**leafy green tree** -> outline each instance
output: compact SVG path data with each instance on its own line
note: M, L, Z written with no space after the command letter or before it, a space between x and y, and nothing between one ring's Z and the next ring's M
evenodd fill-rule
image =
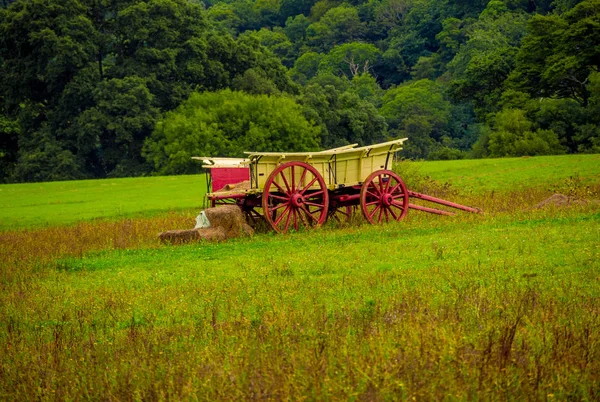
M308 16L312 7L313 7L317 0L280 0L280 12L281 16L285 21L296 16ZM294 41L294 39L290 38L291 39Z
M378 108L381 106L382 99L384 92L379 85L374 77L367 73L361 73L363 74L358 74L352 77L348 91L357 95L362 100L368 101Z
M324 55L314 52L307 52L300 56L296 61L293 67L290 72L290 76L298 83L305 84L309 80L316 76L319 70L319 65L324 57Z
M354 143L365 145L379 142L387 138L387 125L384 118L380 115L374 105L367 100L362 100L356 93L351 91L347 80L333 75L324 74L317 77L308 84L298 101L304 108L306 117L320 126L322 131L321 138L321 147L328 148Z
M219 2L207 9L207 17L218 30L225 32L231 35L235 35L239 31L242 24L242 19L236 12L235 5Z
M286 21L284 32L289 39L296 47L298 50L304 43L307 29L310 24L310 20L302 14L293 17L289 17Z
M447 127L451 114L451 104L443 97L443 87L430 80L424 79L416 81L412 81L387 91L383 98L383 104L381 108L381 113L387 120L391 128L395 130L396 136L407 136L410 140L404 151L405 156L416 158L426 158L431 150L438 146L438 144L447 133Z
M517 58L517 68L511 79L513 86L527 91L534 97L568 97L574 99L585 107L588 103L590 96L588 85L590 72L600 71L600 0L587 0L578 4L572 9L562 15L534 16L529 25L529 32L520 49Z
M18 157L18 150L19 128L18 121L5 116L1 108L0 109L0 183L6 181L11 176Z
M263 27L260 31L251 33L247 32L242 35L253 35L259 42L263 46L268 49L281 60L282 64L288 67L292 67L296 58L296 50L286 35L281 28L276 28L272 30Z
M291 98L278 96L253 95L225 90L217 92L194 93L174 111L167 113L165 117L158 122L152 136L147 142L145 156L155 167L158 172L165 174L190 173L198 171L198 164L191 160L191 156L223 156L242 157L244 151L304 151L317 150L319 145L319 129L304 118L301 108Z
M328 51L337 45L354 41L361 38L364 34L365 30L365 25L360 20L356 8L347 5L343 5L331 9L325 13L319 21L312 24L307 28L307 41L315 50L322 51Z
M85 111L78 117L77 122L81 132L86 133L86 139L102 157L101 161L104 172L109 176L132 176L147 173L150 168L142 157L142 149L143 141L150 135L159 115L158 109L153 106L153 96L147 87L145 79L138 77L129 77L122 79L112 79L102 82L96 89L94 93L95 106Z
M489 156L496 157L512 156L539 155L560 154L565 153L565 148L561 146L557 135L551 130L546 130L538 129L534 131L532 122L528 119L523 111L518 109L505 109L497 114L495 118L495 127L489 137L489 142L488 146Z
M488 5L468 35L468 41L459 50L448 66L452 79L451 83L453 96L458 100L465 101L471 101L482 118L486 113L495 112L504 87L504 83L515 67L517 54L520 43L526 32L526 27L528 16L522 12L511 12L501 1L493 0Z
M353 42L334 47L320 62L318 68L320 73L327 73L340 74L349 78L361 74L368 73L377 62L379 57L381 56L381 52L374 45L365 43Z

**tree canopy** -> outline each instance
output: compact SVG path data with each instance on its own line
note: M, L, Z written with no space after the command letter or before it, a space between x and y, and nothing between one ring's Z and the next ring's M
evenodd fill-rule
M184 0L7 0L0 3L0 182L31 181L189 172L196 166L183 160L194 152L238 155L244 150L289 150L321 148L357 142L362 145L401 136L409 137L403 157L433 159L600 151L600 0L481 1L387 0L210 0L203 2ZM210 121L227 108L226 96L240 109L229 111L241 124ZM208 124L206 131L180 132L177 124L195 119ZM290 127L274 125L279 115ZM193 144L194 138L204 141L208 148ZM291 141L292 132L305 138ZM264 111L264 117L253 111L252 106Z

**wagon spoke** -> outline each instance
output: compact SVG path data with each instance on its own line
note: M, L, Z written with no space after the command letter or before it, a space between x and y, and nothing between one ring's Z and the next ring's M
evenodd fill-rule
M377 211L381 208L381 205L377 205L371 212L369 215L370 218L374 218L373 217Z
M276 226L279 225L279 224L284 216L286 215L286 212L289 216L290 206L288 205L287 204L286 208L280 216L274 222Z
M298 231L298 221L296 212L298 212L294 209L292 209L293 216L294 222L294 227L295 231Z
M371 182L370 185L376 192L378 194L376 195L377 197L381 195L381 191L376 187L374 182Z
M286 202L290 201L289 200L289 197L280 196L273 194L269 194L269 197L275 199L280 200Z
M384 192L383 179L384 179L383 175L380 175L379 178L378 184L380 192L380 194L384 194Z
M291 212L288 211L287 217L286 219L285 226L283 230L285 233L288 230L291 218Z
M272 211L275 211L281 208L290 205L286 203L281 203L279 204L272 209ZM258 215L258 214L255 210L254 212Z
M365 180L361 188L360 195L360 201L361 209L366 220L372 224L382 222L384 218L388 222L392 219L399 221L406 215L409 195L401 178L395 172L388 170L381 170L371 173Z
M318 222L318 219L312 215L312 214L304 205L301 207L304 212L305 212L307 216L313 220L313 221ZM315 212L317 212L316 210Z
M301 190L300 193L302 195L316 182L318 178L315 176L308 185Z
M391 203L391 205L395 206L400 209L403 210L404 210L404 208L403 204L399 203L394 201L394 202Z
M378 200L382 197L381 196L380 194L375 194L367 190L367 192L366 193L368 197L369 195L369 198L374 198Z
M273 229L279 232L286 232L293 229L297 230L301 227L317 226L323 223L327 217L328 202L329 196L325 182L319 171L313 166L307 163L298 161L292 161L278 166L272 171L265 183L262 198L262 205L265 219Z
M384 192L387 193L391 193L388 191L390 186L391 181L391 177L389 176L388 176L385 184L385 188Z
M297 210L297 212L301 219L303 224L304 224L305 228L309 228L310 226L309 222L308 222L306 217L303 213L304 210L301 208Z
M308 172L308 169L305 168L302 173L302 174L298 183L298 187L296 188L300 188L306 177L306 173Z
M291 192L289 184L284 174L284 172L282 169L279 173L282 178L285 185L289 194L290 190ZM272 182L276 184L276 182L274 181Z
M319 196L325 193L323 192L325 191L318 191L316 192L311 193L305 198L310 199L311 199Z
M392 188L392 190L388 192L391 194L392 194L400 187L400 183L398 183Z
M291 166L291 183L290 188L291 186L291 192L293 193L295 190L295 166Z
M280 192L285 194L288 192L280 186L277 182L273 181L273 184L277 187Z

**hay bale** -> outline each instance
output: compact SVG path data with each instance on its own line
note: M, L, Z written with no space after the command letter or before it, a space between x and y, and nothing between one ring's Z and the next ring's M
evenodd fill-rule
M194 229L189 230L172 230L163 232L158 235L159 239L163 242L167 242L173 244L180 244L198 240L200 239L200 235L198 231Z
M225 205L213 208L209 208L205 210L206 215L212 227L221 227L225 229L227 238L234 238L245 234L250 236L254 233L253 229L246 223L244 216L240 208L235 205Z
M220 227L210 228L196 229L199 234L199 238L204 240L211 241L223 241L227 239L227 234L224 228Z
M239 207L235 205L228 205L209 208L204 211L212 227L199 229L183 230L172 230L160 233L158 237L163 242L167 242L173 244L179 244L202 240L213 241L223 241L229 238L233 238L243 236L250 236L254 234L254 230L246 222L243 214Z

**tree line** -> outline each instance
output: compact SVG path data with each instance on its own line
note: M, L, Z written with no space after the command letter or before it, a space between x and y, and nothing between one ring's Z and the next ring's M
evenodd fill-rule
M0 3L0 182L13 182L93 178L197 172L198 166L189 160L192 155L243 156L243 151L309 151L351 143L368 144L403 136L408 137L404 158L445 159L593 152L600 152L600 0L346 0L238 0L228 1L158 0L5 0Z

